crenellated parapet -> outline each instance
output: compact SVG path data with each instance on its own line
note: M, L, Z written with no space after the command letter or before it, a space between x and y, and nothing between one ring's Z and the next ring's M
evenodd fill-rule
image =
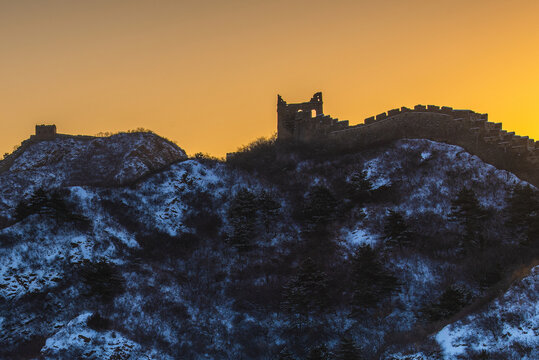
M36 125L35 128L35 135L31 135L31 139L38 140L50 140L54 139L57 135L57 132L56 125L52 124L54 125Z
M482 114L474 112L470 110L463 110L453 109L452 107L431 105L417 105L412 109L406 107L396 108L365 119L364 124L368 125L378 121L393 117L405 113L432 113L448 115L456 119L461 120L474 121L478 123L481 123L488 120L488 114Z
M499 168L509 170L539 187L539 144L532 139L502 129L502 124L488 121L488 114L479 113L469 110L454 109L447 106L425 105L416 105L413 109L405 107L397 108L366 118L363 124L350 126L347 121L341 121L319 113L314 116L302 114L288 119L292 131L285 136L281 136L282 132L278 132L278 139L293 139L297 141L307 142L328 140L335 144L353 148L374 146L401 139L422 138L460 146L477 156ZM311 102L298 104L296 111L303 112L304 106L308 109L312 104ZM321 93L318 92L321 110Z
M458 132L451 137L460 136L467 139L472 133L474 141L492 145L504 151L524 156L534 163L538 162L536 149L539 149L539 144L528 137L517 136L514 132L508 132L502 129L502 123L488 122L488 114L477 113L470 110L458 110L448 106L422 105L417 105L412 109L406 108L394 109L365 119L364 124L349 127L343 130L355 130L356 135L361 127L373 125L380 121L396 121L389 126L397 125L400 119L406 119L408 131L416 123L424 129L416 129L414 133L420 133L426 138L436 137L443 142L452 129ZM422 123L421 119L430 119L438 124L439 129L433 130L431 124ZM446 136L439 133L444 132Z

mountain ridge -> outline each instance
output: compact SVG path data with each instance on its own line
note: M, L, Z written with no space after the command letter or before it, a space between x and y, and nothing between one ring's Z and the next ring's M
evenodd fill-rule
M15 204L9 199L14 195L29 194L40 186L44 188L83 185L106 186L124 186L134 182L147 175L163 169L173 163L188 159L185 151L169 141L152 133L136 132L115 134L109 137L94 137L59 135L52 139L24 142L22 149L12 157L0 163L0 167L7 160L8 164L0 174L0 178L4 186L0 191L0 216L9 217L6 211Z
M46 192L59 188L64 192L49 198L65 205L48 207L47 199L0 231L0 300L1 358L56 359L84 358L95 359L133 359L145 356L158 359L244 358L279 359L287 352L299 359L309 359L309 353L322 343L337 356L344 338L352 339L365 359L451 359L452 347L460 345L456 332L461 324L424 338L413 335L432 325L425 316L439 316L443 294L460 294L464 305L485 295L518 262L537 253L531 245L521 245L527 234L506 226L513 189L528 185L513 174L486 164L460 147L411 138L355 152L331 153L299 144L258 141L226 163L203 157L187 159L176 150L172 152L182 159L153 171L134 172L138 181L111 185L68 176L57 178L70 162L64 157L55 155L55 142L41 142L45 152L34 146L13 168L9 185L3 189L3 216L13 218L16 204L33 196L40 187ZM375 251L373 265L398 280L399 287L381 296L375 305L363 305L352 316L351 304L358 281L351 277L356 252L367 246ZM466 242L466 228L451 219L453 203L464 188L472 189L481 208L488 214L479 228L487 246ZM308 290L329 301L321 308L298 297L306 263L316 275L311 279L325 278L327 286ZM385 234L391 211L400 214L412 237L399 245L391 244ZM535 338L519 337L515 346L496 350L508 359L534 358ZM538 297L531 292L525 305L526 319L514 320L518 308L509 308L507 318L533 332L533 307ZM144 164L144 156L133 154L132 138L126 136L119 152ZM471 359L482 347L472 340L459 354ZM112 165L110 172L98 172L96 179L125 174ZM489 323L489 314L474 313L478 325ZM535 271L523 283L536 284Z

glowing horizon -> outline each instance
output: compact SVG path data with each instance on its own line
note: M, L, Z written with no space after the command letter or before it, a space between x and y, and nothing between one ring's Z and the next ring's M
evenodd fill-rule
M0 119L4 125L0 140L0 152L9 152L32 133L36 124L56 124L60 133L93 135L102 132L114 132L142 127L175 141L190 154L201 152L222 156L259 137L276 133L276 98L279 93L289 103L308 101L316 91L324 92L324 112L352 124L362 123L365 118L397 107L433 104L488 113L490 121L503 123L503 128L531 138L539 139L539 111L536 107L539 93L539 24L536 20L539 3L527 1L407 1L386 0L375 3L364 1L253 1L161 1L157 4L145 1L0 1Z

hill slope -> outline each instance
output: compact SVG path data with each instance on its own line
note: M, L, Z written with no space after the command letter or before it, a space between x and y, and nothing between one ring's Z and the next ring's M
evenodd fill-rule
M22 196L31 194L38 187L52 188L79 185L114 186L129 184L144 176L161 169L170 164L187 158L184 151L172 143L154 134L153 133L123 133L104 138L60 136L53 140L35 142L30 144L10 165L8 171L0 172L0 181L3 185L0 191L0 216L8 217L8 210Z
M184 157L183 151L166 148L147 157L132 151L120 150L126 162L113 160L99 173L86 172L92 180L84 182L79 176L81 154L55 160L53 149L45 157L37 147L26 152L26 159L1 176L12 184L3 190L4 216L12 218L14 205L32 193L39 183L46 188L23 218L0 231L0 358L73 359L136 359L145 357L160 359L279 359L287 354L303 360L323 344L336 356L357 347L365 358L450 358L463 322L437 332L470 304L484 296L523 262L532 261L537 253L536 243L527 242L525 230L505 225L513 210L507 202L515 186L526 185L515 176L486 164L457 147L424 140L402 140L385 147L335 156L313 157L269 147L271 162L262 161L256 166L243 166L240 160L226 164L205 159L182 161L128 186L103 187L94 184L123 184L150 172L154 164L167 164ZM521 327L529 332L537 330L537 292L525 289L535 283L525 279L492 307L515 303L521 288L527 295L520 317L500 317L503 326ZM465 189L472 189L481 210L470 239L466 226L455 220L455 201ZM505 358L533 358L538 344L536 338L515 336ZM458 349L462 356L471 358L479 346ZM393 240L387 237L393 228L398 234ZM397 212L402 222L391 222ZM105 140L101 147L116 148Z

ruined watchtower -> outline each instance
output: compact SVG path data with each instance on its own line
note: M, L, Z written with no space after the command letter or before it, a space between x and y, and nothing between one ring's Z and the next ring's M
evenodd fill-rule
M341 130L348 127L348 121L342 121L323 114L323 109L322 92L316 92L309 102L288 104L278 95L277 111L278 117L278 140L311 141L325 137L331 132Z
M56 126L57 125L36 125L35 130L35 135L33 138L37 140L48 140L53 139L55 138L57 133Z
M285 102L279 94L278 97L277 107L278 121L278 139L291 139L295 137L294 135L298 128L298 124L303 121L311 119L322 114L323 114L323 108L322 93L317 91L313 96L309 102L289 104Z

